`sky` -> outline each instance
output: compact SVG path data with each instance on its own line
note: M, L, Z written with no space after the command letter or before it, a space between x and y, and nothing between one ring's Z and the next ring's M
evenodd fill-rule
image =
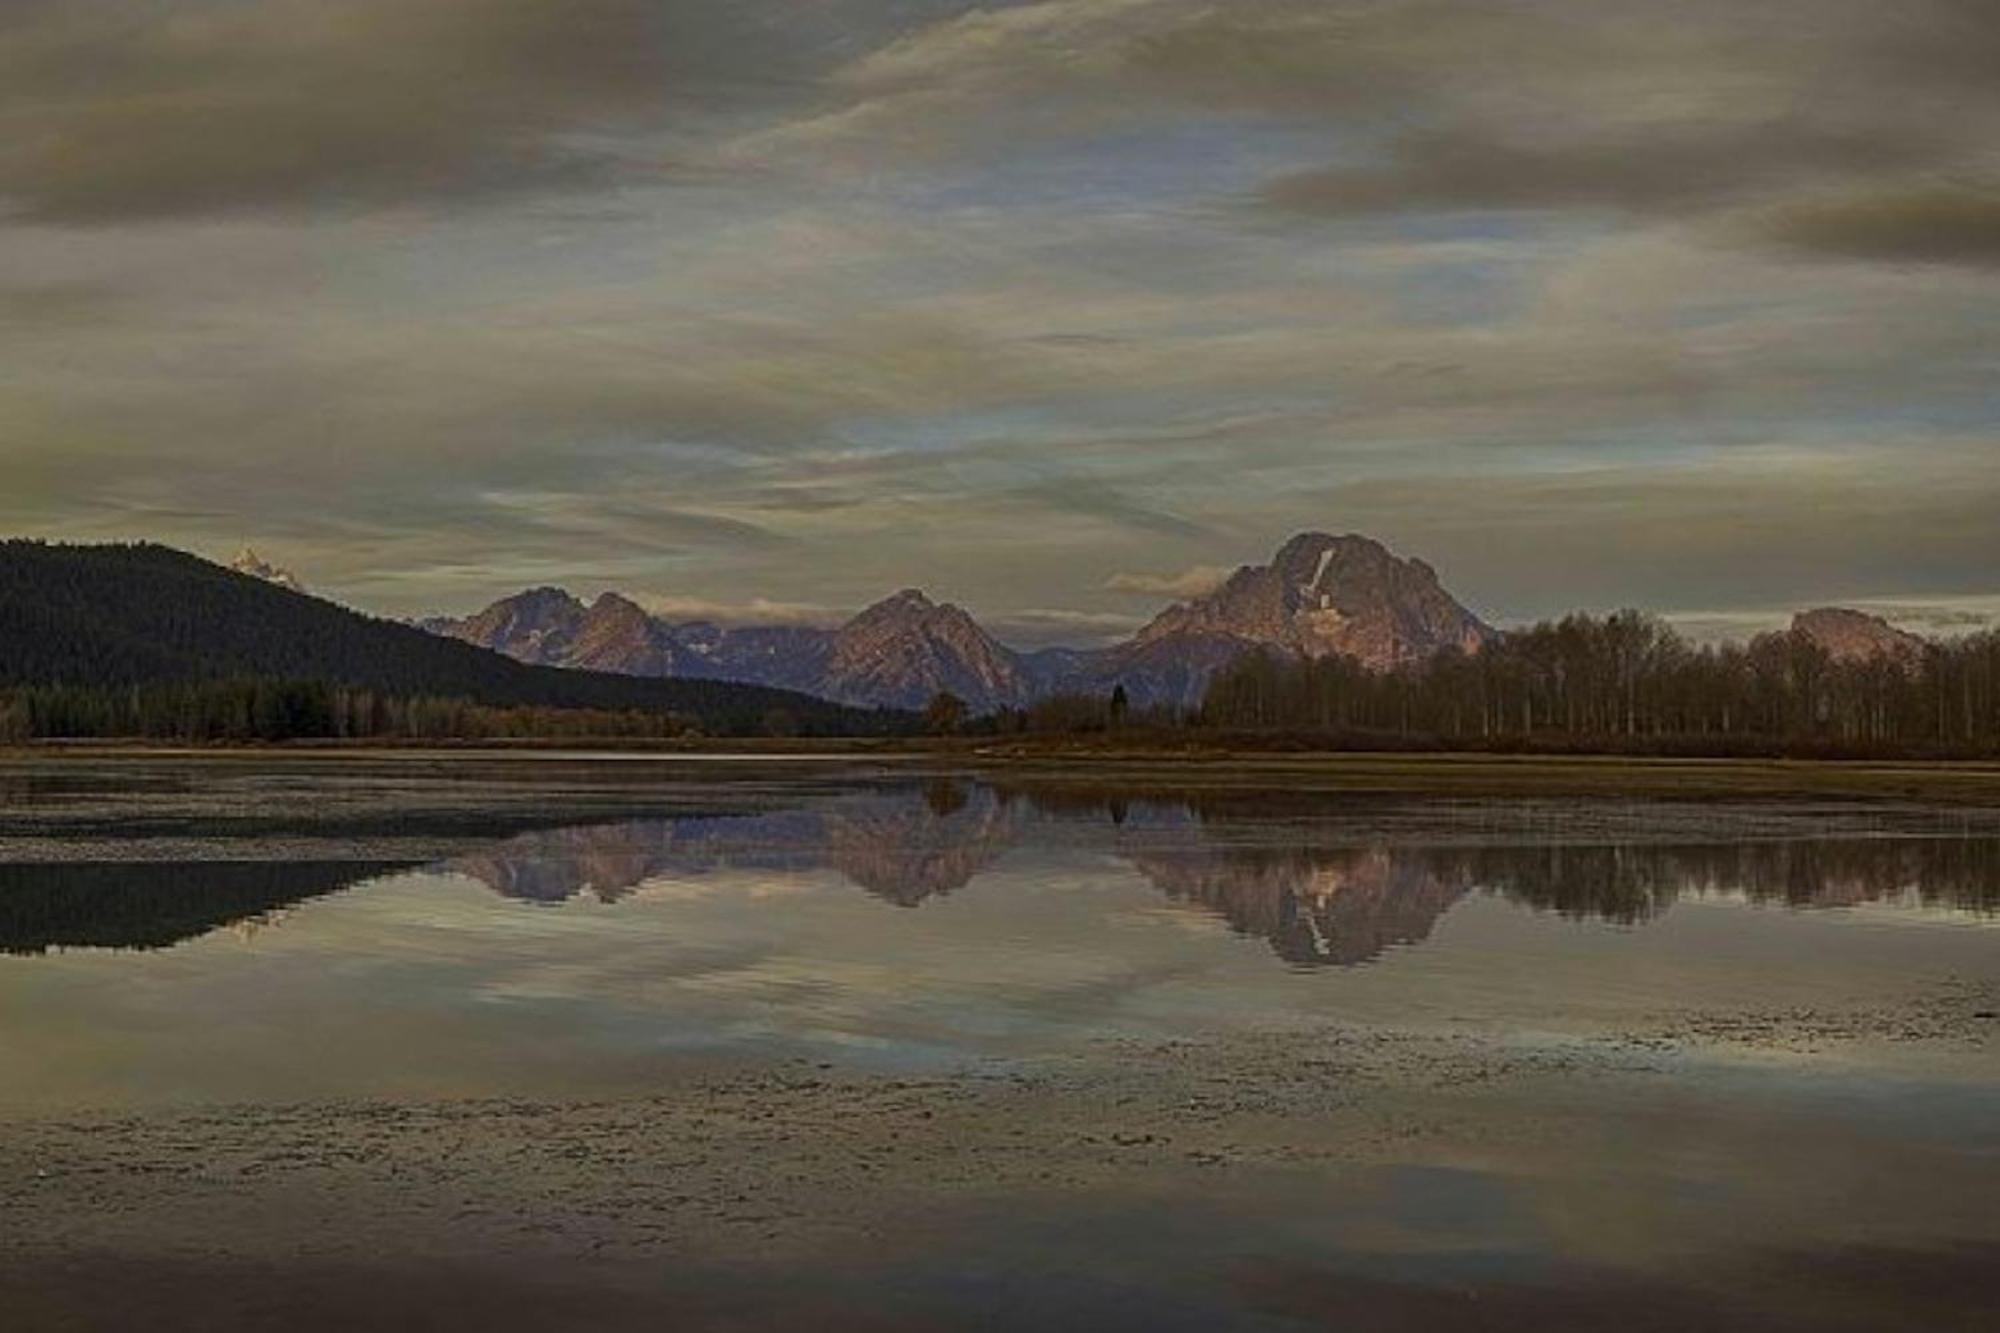
M69 541L155 539L226 559L246 542L323 593L385 615L469 610L529 584L621 589L672 612L823 620L911 584L960 603L1017 644L1102 641L1306 529L1366 533L1433 564L1460 599L1496 623L1631 604L1725 627L1828 601L1884 607L1916 626L1967 627L2000 612L2000 5L1984 0L1124 0L6 0L0 7L0 532Z

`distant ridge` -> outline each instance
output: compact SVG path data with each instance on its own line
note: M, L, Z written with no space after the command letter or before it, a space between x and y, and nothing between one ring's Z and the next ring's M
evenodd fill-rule
M640 675L748 682L799 691L854 705L918 709L941 691L951 691L979 712L1027 703L1036 693L1035 682L1020 656L991 638L965 611L909 588L870 607L835 629L794 626L723 627L707 622L675 624L647 615L634 601L610 592L587 604L562 589L537 588L503 599L465 620L424 622L426 628L539 665L620 671Z
M838 628L677 624L648 615L629 598L609 592L588 605L560 588L535 588L502 600L469 618L423 621L426 628L536 664L618 671L641 675L738 680L794 689L853 704L919 708L940 690L956 694L978 712L1022 706L1056 692L1106 692L1122 684L1134 704L1192 704L1215 671L1251 648L1307 657L1343 653L1379 670L1423 660L1449 648L1474 653L1496 633L1443 589L1430 565L1398 556L1366 536L1303 533L1284 544L1267 565L1241 567L1215 593L1170 607L1131 640L1104 650L1049 649L1023 654L997 641L966 611L911 587L872 605Z

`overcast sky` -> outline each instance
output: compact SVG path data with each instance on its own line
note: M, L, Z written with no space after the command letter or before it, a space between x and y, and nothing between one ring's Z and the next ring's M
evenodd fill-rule
M1834 599L1963 617L2000 604L2000 4L1984 0L1042 0L6 0L0 7L0 531L68 539L154 538L226 558L246 541L328 594L385 614L467 609L532 582L622 588L661 602L813 615L918 583L1026 643L1105 636L1304 528L1365 532L1432 562L1462 599L1495 621L1628 603L1728 620Z

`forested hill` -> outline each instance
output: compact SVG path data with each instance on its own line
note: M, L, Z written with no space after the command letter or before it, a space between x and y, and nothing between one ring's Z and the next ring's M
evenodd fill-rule
M529 666L489 651L375 618L225 568L160 545L65 545L15 540L0 543L0 685L102 688L177 682L251 679L317 681L404 698L458 699L494 708L549 708L680 714L713 733L752 733L767 729L776 714L801 731L822 734L870 733L894 727L897 719L782 690L705 680L655 679Z

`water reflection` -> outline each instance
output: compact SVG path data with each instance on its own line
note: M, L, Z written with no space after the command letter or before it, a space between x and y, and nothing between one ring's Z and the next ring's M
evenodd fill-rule
M1448 821L1460 842L1390 841L1370 837L1368 812L1320 810L1320 819L1271 818L1195 802L1054 799L968 783L853 794L806 808L764 814L649 821L530 834L452 865L506 896L554 902L585 894L613 903L650 880L694 878L731 869L795 874L826 869L885 901L907 908L964 887L1011 850L1051 845L1110 852L1169 899L1205 910L1239 933L1266 939L1280 959L1302 967L1369 963L1391 947L1420 944L1454 905L1481 891L1570 918L1636 924L1658 916L1684 895L1728 894L1799 908L1847 907L1888 900L1987 912L2000 910L2000 839L1989 835L1782 837L1726 842L1550 842L1548 829L1527 825L1543 841L1465 842L1468 822L1474 837L1520 836L1523 812Z
M1628 817L1608 834L1579 807L1553 817L1547 809L1410 802L1372 806L1271 796L1230 800L1086 798L945 780L806 795L775 808L531 829L440 863L510 899L556 904L585 895L613 904L650 882L745 871L792 877L829 872L886 903L909 909L965 887L1014 852L1104 856L1129 868L1170 901L1211 915L1238 933L1264 939L1283 962L1300 967L1363 965L1395 947L1419 945L1466 896L1483 892L1566 917L1634 925L1656 917L1685 895L1728 894L1798 908L1846 907L1887 900L1984 912L2000 911L2000 838L1986 832L1850 827L1823 833L1810 820L1725 839L1696 840L1702 815ZM409 863L244 863L0 866L0 951L35 952L62 947L159 948L358 883Z
M385 862L142 862L114 863L0 864L0 953L33 954L64 948L160 949L207 934L216 929L267 918L298 903L337 892L401 867Z
M1265 938L1284 961L1300 966L1353 965L1370 962L1392 946L1418 944L1428 937L1439 920L1471 889L1461 877L1444 874L1416 849L1362 848L1191 848L1132 853L1132 863L1155 887L1173 899L1199 905L1227 922L1238 933Z
M768 813L647 820L529 834L450 864L507 897L551 902L586 894L613 903L650 879L744 870L797 875L831 868L854 885L895 906L912 907L965 886L1023 837L1027 808L983 787L931 784L921 789L861 794Z

